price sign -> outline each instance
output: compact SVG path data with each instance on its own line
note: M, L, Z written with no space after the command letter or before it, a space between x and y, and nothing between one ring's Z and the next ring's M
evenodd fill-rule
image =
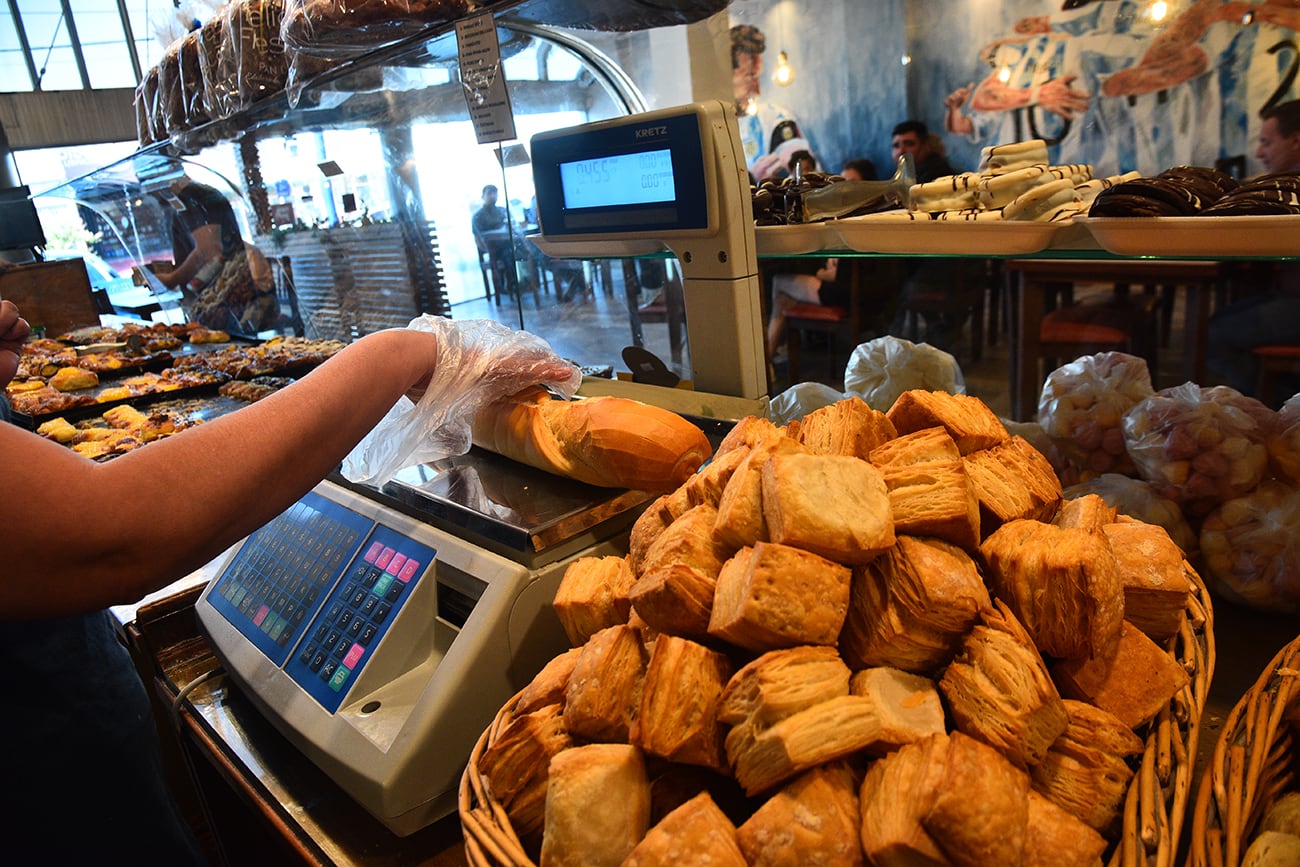
M459 66L467 106L479 144L512 140L516 138L513 114L501 61L500 47L493 15L486 13L475 17L459 20L456 25Z

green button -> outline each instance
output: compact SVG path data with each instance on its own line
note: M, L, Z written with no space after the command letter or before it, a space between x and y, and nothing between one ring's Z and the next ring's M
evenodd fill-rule
M374 590L376 595L383 597L394 579L391 575L384 573L380 579L376 583Z
M329 687L336 692L340 691L351 674L351 670L343 666L339 666L329 681Z

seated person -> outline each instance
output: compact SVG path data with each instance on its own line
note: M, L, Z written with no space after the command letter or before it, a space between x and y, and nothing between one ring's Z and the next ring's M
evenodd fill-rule
M767 332L767 351L769 359L775 357L784 335L785 321L789 310L799 304L810 304L840 306L845 302L844 293L835 286L838 274L839 259L793 258L780 262L778 273L772 275L772 307Z
M878 176L874 164L871 160L863 158L855 158L845 162L839 174L846 180L853 181L860 181L877 180Z
M482 188L482 204L472 217L471 226L477 248L488 255L493 275L493 281L499 292L503 286L512 296L518 289L506 209L497 204L498 188L489 183Z

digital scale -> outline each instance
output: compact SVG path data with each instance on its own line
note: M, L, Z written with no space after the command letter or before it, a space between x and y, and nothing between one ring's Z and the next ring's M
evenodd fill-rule
M379 490L331 477L227 553L196 605L198 620L229 675L289 740L395 834L406 836L455 810L458 784L474 744L504 704L568 644L551 604L567 565L579 556L625 555L629 528L652 496L587 486L476 449L463 457L406 468ZM758 284L747 176L732 109L719 102L649 113L536 136L532 144L544 251L557 256L639 255L670 250L683 262L687 315L702 324L691 346L700 392L644 386L638 398L693 417L717 442L726 429L708 426L758 410L766 399Z

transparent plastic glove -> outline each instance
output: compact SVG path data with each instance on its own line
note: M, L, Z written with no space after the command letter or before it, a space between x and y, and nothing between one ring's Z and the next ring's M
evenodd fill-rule
M412 321L408 327L438 335L438 352L434 376L417 404L403 397L342 462L342 474L351 481L380 486L404 467L467 453L471 444L471 424L480 407L532 385L544 385L567 398L575 393L581 382L581 371L555 354L546 341L524 331L515 331L490 320L455 321L426 314Z

